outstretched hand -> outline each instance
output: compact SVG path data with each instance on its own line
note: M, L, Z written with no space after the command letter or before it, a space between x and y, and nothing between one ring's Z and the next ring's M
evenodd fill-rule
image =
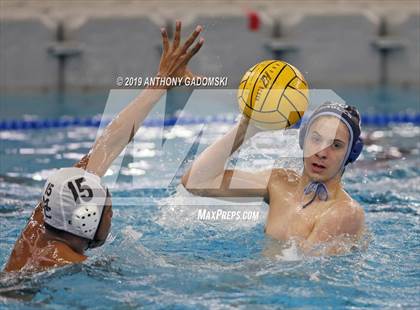
M150 83L128 106L124 108L106 128L97 140L88 155L83 158L77 165L99 176L103 176L116 158L133 138L139 128L150 112L169 86L161 84L160 78L175 78L195 77L186 67L190 59L196 54L203 44L204 40L200 39L194 44L199 34L202 30L202 26L197 26L195 30L182 46L180 44L181 28L181 24L178 20L176 27L176 33L173 41L170 45L166 30L162 28L163 51L159 67L157 82Z
M159 66L158 76L163 77L168 77L191 78L195 76L187 67L188 63L193 56L197 53L204 43L204 39L202 37L193 45L203 28L199 24L185 42L184 44L180 45L181 35L181 21L176 21L176 29L172 45L169 41L167 32L165 28L161 28L162 39L163 43L163 51Z

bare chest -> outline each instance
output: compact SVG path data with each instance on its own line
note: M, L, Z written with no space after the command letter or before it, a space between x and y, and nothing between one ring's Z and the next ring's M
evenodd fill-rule
M281 240L287 240L291 238L306 238L309 236L313 229L317 220L326 209L326 203L316 199L315 201L305 208L302 207L306 201L310 199L310 197L305 197L306 200L302 200L302 197L296 193L296 188L292 186L286 186L272 186L270 189L270 197L269 210L265 230L266 233L276 239Z

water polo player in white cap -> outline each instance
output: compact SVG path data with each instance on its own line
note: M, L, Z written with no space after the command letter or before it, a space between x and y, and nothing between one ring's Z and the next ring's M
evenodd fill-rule
M111 198L107 189L101 182L100 177L103 176L113 161L130 141L135 133L154 105L166 91L165 87L159 86L145 88L106 128L103 133L97 140L89 153L78 162L74 167L61 169L50 176L45 185L42 198L17 241L5 267L5 271L36 271L52 267L81 262L86 259L85 250L103 245L110 231L112 214ZM194 77L187 67L190 59L196 54L203 44L204 38L197 39L203 27L198 26L184 43L180 45L181 29L181 22L177 21L173 42L170 44L166 29L162 28L163 51L158 71L157 77Z
M233 170L225 170L225 165L230 156L241 146L243 142L256 134L259 130L249 123L249 119L244 116L233 129L205 150L195 161L182 178L183 185L191 192L198 195L217 197L264 197L270 206L264 231L273 238L284 241L295 240L303 251L308 254L335 254L344 252L348 246L358 240L364 231L364 210L344 190L341 183L342 175L347 164L355 161L362 151L363 145L361 138L360 116L356 108L342 104L326 102L312 114L308 122L300 128L299 143L304 153L304 168L302 174L286 169L273 169L256 172ZM344 240L336 243L335 240ZM324 244L324 248L318 251Z

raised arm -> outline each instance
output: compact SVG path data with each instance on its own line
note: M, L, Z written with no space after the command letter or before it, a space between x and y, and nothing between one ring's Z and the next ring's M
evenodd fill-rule
M167 87L157 86L159 87L147 87L125 108L121 111L105 129L102 134L96 141L89 153L80 160L75 166L83 168L102 177L114 160L131 140L148 114L161 97L166 91ZM157 76L162 78L171 77L192 77L193 75L187 67L188 62L198 51L205 41L202 37L193 45L202 29L199 25L189 37L184 44L180 44L181 32L181 22L177 20L175 33L172 45L169 41L167 32L165 28L161 29L163 49L158 71Z
M243 116L239 122L227 133L221 138L205 150L193 163L182 178L182 183L187 190L194 194L203 196L224 197L250 197L257 196L267 198L268 194L267 189L268 182L271 175L271 170L263 171L252 173L239 170L225 170L226 163L231 155L248 139L255 135L259 130L249 123L249 119Z

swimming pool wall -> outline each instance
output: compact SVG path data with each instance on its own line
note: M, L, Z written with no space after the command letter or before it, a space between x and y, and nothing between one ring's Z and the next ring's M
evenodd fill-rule
M32 1L20 1L20 6L3 3L0 15L0 92L13 92L25 90L45 91L70 89L81 90L114 88L117 77L146 77L155 75L159 63L161 40L159 28L166 25L172 34L175 19L179 17L184 23L183 34L191 32L197 23L204 25L205 46L191 62L192 71L209 76L228 76L230 88L234 88L247 68L263 59L278 58L289 62L301 70L313 88L344 86L373 86L382 85L418 87L420 83L420 5L414 1L396 1L392 2L362 1L357 5L344 4L340 1L302 1L298 6L288 1L261 2L245 5L238 1L222 1L218 7L205 0L199 6L190 4L158 1L155 7L137 2L120 2L108 7L96 5L89 1L84 9L81 5L34 5Z

